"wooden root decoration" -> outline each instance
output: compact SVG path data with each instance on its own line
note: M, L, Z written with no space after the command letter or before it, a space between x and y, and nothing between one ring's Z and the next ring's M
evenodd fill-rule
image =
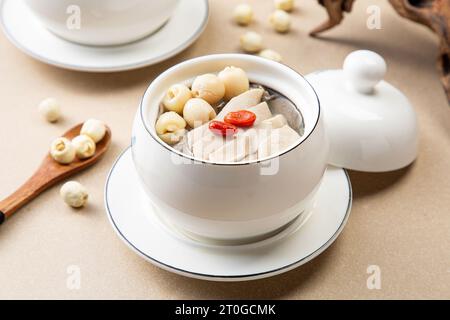
M438 68L442 74L441 81L445 90L448 101L450 105L450 0L388 0L393 7L397 12L401 16L426 26L436 33L440 40L440 53L438 59ZM344 12L351 12L352 6L355 0L318 0L320 4L326 8L329 16L329 20L311 31L310 35L315 36L340 24L344 17Z

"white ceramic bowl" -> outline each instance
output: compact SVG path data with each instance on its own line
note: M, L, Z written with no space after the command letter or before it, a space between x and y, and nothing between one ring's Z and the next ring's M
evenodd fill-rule
M318 98L312 87L300 74L285 65L255 56L239 54L220 54L201 57L186 61L167 70L151 83L144 96L136 116L133 129L132 152L136 169L147 194L159 213L173 224L187 232L203 237L224 240L244 239L262 236L277 230L299 216L311 203L325 171L327 163L328 145ZM267 161L261 162L255 161L242 164L220 164L207 161L198 161L177 151L163 143L156 135L154 125L158 116L159 105L167 89L173 84L183 82L191 82L195 76L205 73L217 72L230 65L240 67L247 71L250 80L276 90L284 95L300 108L305 121L305 133L297 144L282 154Z
M135 0L129 1L115 0L23 0L48 29L57 35L67 40L81 44L102 46L109 45L118 45L138 40L152 33L162 26L170 17L178 4L179 0L150 1L146 0ZM77 29L76 21L81 23Z

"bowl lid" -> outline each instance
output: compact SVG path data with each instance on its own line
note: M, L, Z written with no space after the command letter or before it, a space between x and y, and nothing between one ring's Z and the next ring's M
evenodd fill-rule
M405 167L414 161L417 155L418 145L418 132L415 112L408 100L398 89L383 80L386 70L386 64L383 58L375 52L364 50L360 50L350 53L346 58L342 70L328 70L316 72L305 76L317 92L324 115L325 124L330 143L330 153L329 164L350 169L369 172L380 172L396 170Z

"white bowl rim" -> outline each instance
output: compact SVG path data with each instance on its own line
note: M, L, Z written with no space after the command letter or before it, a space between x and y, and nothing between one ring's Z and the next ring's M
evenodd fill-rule
M171 67L162 73L149 84L142 97L140 102L139 109L140 116L143 126L149 135L161 146L171 153L194 162L195 163L199 163L216 166L240 166L264 163L283 156L295 149L308 140L318 126L321 115L321 107L320 100L314 88L306 78L306 77L288 65L260 57L246 54L232 53L223 53L221 54L216 54L206 55L186 60ZM160 139L154 136L150 129L147 127L143 112L143 104L146 96L155 81L159 78L171 72L179 67L189 63L205 60L212 57L217 58L231 58L254 59L259 60L262 62L274 65L280 65L289 69L295 73L305 81L310 87L316 98L318 110L316 121L313 127L307 135L296 144L285 151L267 158L233 163L229 162L217 162L201 159L188 155L173 148L160 141Z

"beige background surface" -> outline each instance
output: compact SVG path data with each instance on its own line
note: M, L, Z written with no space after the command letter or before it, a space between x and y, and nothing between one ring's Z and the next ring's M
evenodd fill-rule
M63 70L42 64L21 53L0 35L0 182L0 197L5 197L30 175L38 165L51 140L73 125L90 117L102 118L112 127L114 142L110 151L101 163L76 177L91 191L91 202L83 211L70 210L58 197L59 186L51 189L18 213L0 228L0 298L146 298L275 298L298 299L321 298L450 298L450 112L435 69L437 42L428 30L398 17L385 1L358 0L353 12L341 26L330 32L322 39L310 39L306 33L325 18L325 12L313 1L299 1L299 9L295 11L293 31L286 35L275 34L265 22L272 8L271 0L248 1L255 6L257 22L249 28L263 33L266 45L282 53L285 63L305 74L318 69L339 67L347 53L355 49L366 48L378 51L386 58L389 68L387 80L400 88L409 97L417 112L421 130L420 156L413 166L399 172L376 174L350 173L355 196L353 208L347 227L335 243L317 259L289 273L269 279L244 283L216 283L189 279L169 273L151 265L130 251L115 234L109 224L103 208L103 186L106 175L114 160L129 143L132 120L141 96L149 82L168 67L189 58L206 54L238 51L238 36L246 30L230 22L232 7L240 1L211 0L211 20L204 34L192 47L175 57L159 65L135 71L110 74L89 74ZM64 120L54 125L47 124L39 116L36 105L47 96L56 96L63 104ZM382 9L382 30L366 29L366 6L377 3ZM382 290L369 290L366 286L368 265L379 265L382 273ZM66 289L67 268L71 265L79 265L82 277L81 289L73 291Z

